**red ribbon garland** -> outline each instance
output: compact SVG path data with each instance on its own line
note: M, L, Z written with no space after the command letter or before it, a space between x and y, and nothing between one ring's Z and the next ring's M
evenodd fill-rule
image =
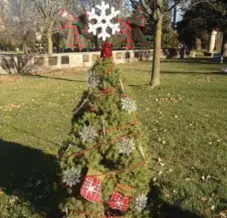
M124 169L119 170L108 173L106 173L95 175L88 175L93 177L106 176L112 176L116 175L116 174L121 172L130 171L135 169L145 164L148 160L152 154L152 152L149 152L147 156L144 160L139 162L135 165L133 167L129 167ZM72 209L69 209L74 213L83 215L88 216L91 214L87 212L79 212ZM94 218L119 218L122 216L118 217L120 216L97 216ZM109 200L108 202L106 201L102 201L102 203L108 204ZM130 198L130 202L131 201L135 200L135 198Z
M67 158L71 158L71 157L75 158L75 157L83 155L83 154L91 151L100 147L104 145L106 145L118 142L120 140L125 137L130 136L135 136L139 134L126 134L128 135L123 135L118 138L115 139L110 141L107 143L97 144L87 149L80 152L78 152L64 157Z

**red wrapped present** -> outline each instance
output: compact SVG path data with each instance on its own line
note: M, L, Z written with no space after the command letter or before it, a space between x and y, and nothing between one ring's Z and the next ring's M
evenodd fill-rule
M131 195L132 189L132 187L125 186L121 184L118 184L116 188L113 193L109 202L109 206L114 209L116 209L122 211L127 211L127 210L129 206L129 200Z
M101 175L101 173L96 171L90 168L85 178L81 187L80 192L81 196L85 198L87 200L93 203L100 203L102 200L102 192L101 194L102 189L102 185L104 176L98 176L96 175Z

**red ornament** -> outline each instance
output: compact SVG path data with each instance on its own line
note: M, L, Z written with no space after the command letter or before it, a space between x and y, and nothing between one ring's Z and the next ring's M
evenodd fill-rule
M106 88L101 88L101 91L104 93L108 93L110 91Z
M102 187L102 178L99 178L103 176L101 176L98 178L92 175L96 175L99 174L100 176L100 173L91 169L90 168L86 176L81 187L80 192L81 196L85 198L87 200L93 203L100 203L102 200L102 193L101 195Z
M127 211L127 210L129 206L129 199L131 194L132 188L132 187L125 186L120 184L119 183L113 193L109 202L109 206L114 209L116 209L122 211Z
M94 111L95 113L95 109L92 107L88 110L93 113Z
M102 47L101 54L101 58L107 59L105 58L111 58L112 56L112 47L110 42L106 41L105 41Z

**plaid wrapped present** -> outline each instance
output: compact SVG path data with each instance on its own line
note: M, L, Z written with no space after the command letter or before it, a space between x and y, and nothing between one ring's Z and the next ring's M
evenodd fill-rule
M127 49L133 49L134 47L134 40L133 35L134 35L142 46L146 46L147 42L146 38L141 29L145 27L145 19L141 9L139 7L137 10L133 11L132 17L128 18L121 18L117 17L116 21L121 24L120 25L121 33L127 37Z
M102 174L92 169L89 169L89 170L85 178L81 187L80 192L81 196L85 198L87 200L93 203L100 203L102 200L102 192L101 194L102 188L102 184L104 176L99 176L98 178L94 175L98 175Z
M116 188L113 193L109 202L109 206L114 209L116 209L122 211L127 211L127 210L129 206L129 201L132 190L132 187L125 186L121 184L118 184Z
M60 13L61 19L62 29L65 33L66 37L66 48L69 48L74 49L75 46L74 45L75 37L77 42L77 43L80 50L81 50L86 47L86 45L85 38L83 34L86 34L88 29L88 21L87 14L85 14L79 17L75 17L70 14L67 10L63 9L59 11L61 12Z

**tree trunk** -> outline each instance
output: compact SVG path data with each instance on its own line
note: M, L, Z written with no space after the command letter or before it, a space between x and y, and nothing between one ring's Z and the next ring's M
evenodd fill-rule
M177 6L175 6L173 10L173 25L172 25L174 29L176 28L177 18Z
M155 44L153 58L152 72L150 84L153 88L154 87L160 84L160 67L161 53L161 49L162 31L162 22L163 18L161 14L157 19L155 26Z
M224 33L222 45L221 54L224 56L222 57L227 57L227 35L225 31Z
M28 49L27 45L25 41L24 40L22 44L23 50L23 52L26 56L28 53Z
M95 48L98 52L100 49L100 42L98 37L96 35L95 38Z
M52 32L50 29L47 34L48 46L48 53L50 56L53 52L53 43L52 36Z
M60 51L60 33L58 33L60 32L56 33L56 52L59 53Z

